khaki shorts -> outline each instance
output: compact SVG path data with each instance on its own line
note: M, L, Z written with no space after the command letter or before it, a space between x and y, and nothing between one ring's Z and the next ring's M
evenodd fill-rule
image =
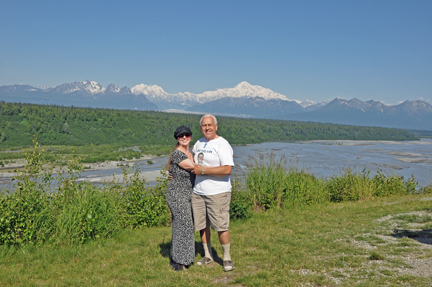
M227 231L229 227L229 210L230 206L231 192L226 192L214 195L206 196L198 195L194 193L192 195L192 208L194 220L195 231L202 230L209 226L214 230L218 232Z

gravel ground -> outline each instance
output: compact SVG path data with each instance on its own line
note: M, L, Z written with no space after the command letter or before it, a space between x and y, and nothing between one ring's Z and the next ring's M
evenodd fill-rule
M410 248L416 250L410 253L404 252L399 255L390 254L385 254L382 250L378 253L384 256L385 260L369 260L359 268L352 268L346 265L342 268L334 268L317 272L306 270L300 270L292 271L304 275L324 275L336 285L340 285L350 279L362 284L359 280L367 280L373 270L376 276L390 276L395 278L404 275L409 275L417 277L431 278L431 284L426 286L432 286L432 243L432 229L430 229L432 216L432 212L424 211L388 215L375 221L379 224L376 231L372 233L359 234L352 239L348 243L358 248L365 249L369 255L375 251L379 250L378 246L385 246L390 244L399 248ZM413 286L409 282L402 286ZM301 286L316 286L311 284L304 284ZM424 198L420 200L432 200L432 198ZM344 240L340 240L342 245ZM402 246L406 243L406 247Z

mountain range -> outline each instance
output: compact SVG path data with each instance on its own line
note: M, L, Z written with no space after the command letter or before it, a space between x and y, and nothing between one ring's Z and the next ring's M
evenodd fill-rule
M0 100L8 102L19 102L57 105L119 109L158 110L179 110L194 113L213 113L219 115L305 121L309 121L368 126L377 126L424 130L432 130L432 105L422 100L406 101L397 105L387 105L379 101L370 100L365 102L355 98L348 100L337 98L324 102L316 103L308 100L302 101L289 99L284 95L260 86L242 82L232 88L217 89L216 91L208 91L198 94L188 92L173 94L166 93L161 86L140 84L131 88L125 87L120 88L112 83L105 88L96 82L87 80L82 82L67 83L54 87L33 86L22 84L16 85L0 86Z

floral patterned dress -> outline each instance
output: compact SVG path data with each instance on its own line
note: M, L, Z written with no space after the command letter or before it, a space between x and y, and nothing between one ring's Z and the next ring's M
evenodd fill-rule
M182 264L187 266L194 262L195 254L194 228L191 205L191 199L195 175L179 166L180 162L188 158L186 154L178 150L174 150L171 156L170 171L173 177L173 178L169 183L166 194L167 202L172 214L172 242L170 251L171 255L171 260L177 263Z

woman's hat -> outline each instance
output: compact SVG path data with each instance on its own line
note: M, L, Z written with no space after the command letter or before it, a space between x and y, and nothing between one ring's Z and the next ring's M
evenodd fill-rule
M185 134L189 134L192 135L192 133L189 127L185 126L181 126L177 128L174 132L174 138L177 139L179 135Z

